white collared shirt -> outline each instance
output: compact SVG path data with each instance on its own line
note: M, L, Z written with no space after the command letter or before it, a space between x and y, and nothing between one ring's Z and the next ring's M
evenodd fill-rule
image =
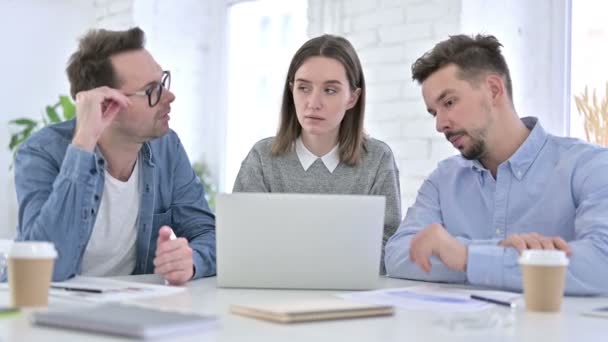
M316 161L319 157L314 154L307 149L303 143L301 137L297 137L295 144L295 149L299 160L305 171ZM334 171L340 162L339 153L339 145L336 145L332 150L320 158L323 163L331 174Z

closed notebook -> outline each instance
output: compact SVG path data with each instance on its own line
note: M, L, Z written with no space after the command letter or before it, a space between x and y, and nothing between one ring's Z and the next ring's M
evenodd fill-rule
M71 311L60 311L34 312L32 322L39 325L100 333L142 339L174 336L203 332L213 326L218 321L215 317L161 310L130 305L116 304L106 304L98 306L89 307Z
M343 319L393 315L394 311L393 307L387 305L367 304L351 302L335 299L337 300L311 301L303 301L290 303L247 305L234 305L230 308L232 313L264 320L272 321L282 323L290 323L312 321Z

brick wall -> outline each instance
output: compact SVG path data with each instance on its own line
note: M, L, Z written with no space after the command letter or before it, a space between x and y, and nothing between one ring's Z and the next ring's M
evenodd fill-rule
M403 206L404 210L414 201L417 191L425 177L434 169L438 161L456 152L434 128L434 120L426 113L419 86L411 80L410 65L423 53L432 47L435 43L460 30L461 0L423 1L385 0L309 0L309 33L311 37L324 33L341 34L351 41L359 53L366 76L368 92L366 126L368 133L374 137L386 141L393 150L399 166Z
M134 25L133 12L135 0L93 0L96 23L96 27L108 29L121 30L130 27Z

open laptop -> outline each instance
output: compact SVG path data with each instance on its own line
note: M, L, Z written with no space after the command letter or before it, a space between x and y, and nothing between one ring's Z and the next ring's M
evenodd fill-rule
M259 193L237 193L233 194L219 194L217 199L216 218L218 286L223 287L283 288L298 289L371 289L376 287L379 273L385 205L385 198L381 196L308 194Z

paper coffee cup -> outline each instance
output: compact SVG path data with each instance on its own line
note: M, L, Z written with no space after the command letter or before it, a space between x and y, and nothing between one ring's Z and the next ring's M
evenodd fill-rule
M54 262L57 256L57 252L53 244L49 242L27 241L21 242L14 242L8 254L8 270L9 284L11 295L11 304L15 307L39 307L48 305L48 294L53 271Z
M565 252L556 250L524 250L519 259L522 272L523 285L526 310L530 311L551 312L556 312L560 310L565 286L565 278L568 262Z

